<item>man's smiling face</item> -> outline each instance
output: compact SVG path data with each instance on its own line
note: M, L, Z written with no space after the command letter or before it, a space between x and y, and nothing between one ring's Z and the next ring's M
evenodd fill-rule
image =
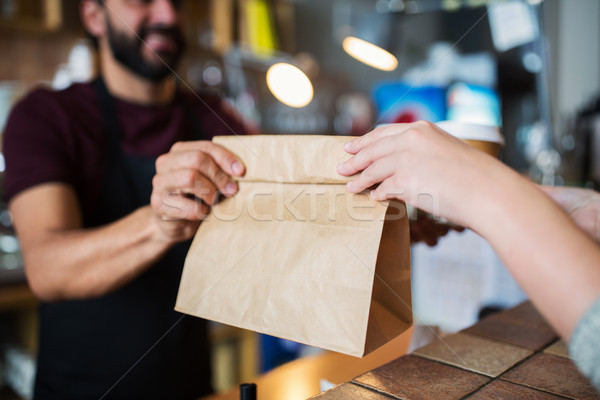
M159 81L163 79L175 68L185 49L185 40L183 32L181 9L181 1L171 0L105 0L104 4L106 16L106 29L108 43L114 58L125 67L140 76L152 81Z

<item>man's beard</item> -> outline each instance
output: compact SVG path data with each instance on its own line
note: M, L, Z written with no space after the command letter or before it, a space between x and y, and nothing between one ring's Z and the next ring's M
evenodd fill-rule
M107 20L107 28L109 45L114 58L129 70L142 77L154 82L160 81L167 77L170 72L176 67L185 49L185 40L180 30L174 27L157 26L149 27L142 26L135 36L128 35L124 32L120 32ZM143 56L143 48L146 39L150 33L158 33L170 37L175 43L176 51L159 51L155 52L155 62L149 61Z

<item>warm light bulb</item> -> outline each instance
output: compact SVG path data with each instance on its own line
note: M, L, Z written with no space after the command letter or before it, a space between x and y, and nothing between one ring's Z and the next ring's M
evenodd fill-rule
M283 103L291 107L300 108L306 106L312 101L313 95L313 88L311 83L307 76L298 68L290 64L284 63L277 63L270 67L266 76L268 88L275 97Z
M344 49L349 55L366 64L375 68L386 71L392 71L396 69L398 62L395 56L380 47L361 39L350 36L344 39L342 44Z

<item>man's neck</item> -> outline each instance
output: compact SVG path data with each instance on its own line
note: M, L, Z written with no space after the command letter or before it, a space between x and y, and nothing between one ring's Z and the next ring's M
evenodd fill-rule
M110 55L107 57L101 57L101 73L110 93L117 98L131 102L147 105L162 104L167 104L174 98L176 86L174 78L168 77L161 81L155 82L145 79L127 69L117 62Z

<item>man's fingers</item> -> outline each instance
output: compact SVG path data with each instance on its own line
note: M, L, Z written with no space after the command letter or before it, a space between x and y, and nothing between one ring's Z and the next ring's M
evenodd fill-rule
M164 191L159 195L153 195L151 199L153 209L157 215L159 215L162 220L183 220L196 221L204 219L207 215L210 209L209 207L198 199L187 197L180 193L174 192Z
M440 238L446 235L451 227L445 224L441 224L425 216L424 218L411 222L410 228L417 227L419 228L420 240L424 242L430 246L435 246Z
M422 237L421 230L418 225L414 225L411 221L410 226L410 240L411 244L414 244L422 241Z
M200 183L204 185L203 178L205 177L221 192L228 196L237 193L237 186L231 179L229 175L222 170L212 158L207 157L199 164L199 171L202 175L198 179L202 182L196 182L195 187Z
M199 173L206 177L224 194L228 196L235 194L237 191L237 185L231 180L230 175L225 172L221 168L211 156L199 150L191 151L187 150L167 155L164 159L162 155L157 161L157 174L162 175L177 172L176 180L169 183L168 186L189 188L195 186L197 183Z
M181 142L175 143L171 149L172 152L193 151L200 151L207 154L212 157L219 167L228 174L234 176L241 176L245 173L245 168L242 162L232 152L217 144L207 141L191 141L189 142Z
M210 205L216 202L218 195L218 189L211 180L199 172L194 170L183 169L183 170L172 171L163 174L155 175L153 182L154 190L158 193L174 193L183 195L187 194L192 195Z

